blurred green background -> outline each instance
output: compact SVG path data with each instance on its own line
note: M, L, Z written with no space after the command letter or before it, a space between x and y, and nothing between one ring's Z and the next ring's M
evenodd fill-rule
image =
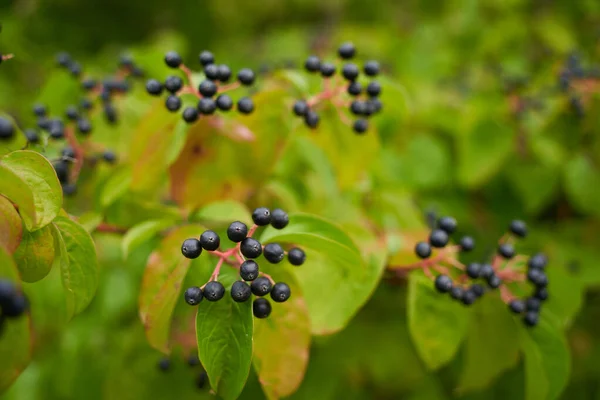
M114 72L119 54L129 51L149 76L165 77L162 54L174 47L195 67L198 51L209 49L235 69L244 66L260 69L300 66L308 54L331 55L342 41L355 42L361 59L380 59L388 80L384 88L384 113L374 120L381 148L378 153L364 156L372 178L366 188L355 181L339 183L348 214L340 217L340 202L327 201L329 194L310 187L325 171L305 160L315 173L290 178L299 166L292 160L273 174L297 190L297 209L337 218L353 218L357 192L366 204L362 212L385 229L407 231L421 228L428 210L457 216L463 232L473 233L481 245L478 256L488 255L511 218L523 218L531 225L532 235L519 250L527 252L543 249L550 255L551 298L548 307L559 317L568 335L572 359L571 376L563 399L600 399L600 365L595 357L600 355L600 269L597 264L600 257L600 87L593 71L600 61L600 2L592 0L571 1L475 0L428 1L266 0L258 2L225 0L213 1L18 0L0 3L0 53L15 53L15 58L0 65L0 108L14 115L23 125L32 122L31 105L40 99L57 111L76 100L77 85L53 64L58 51L67 51L95 76ZM137 314L137 295L145 259L157 243L149 243L123 262L116 235L95 235L103 268L99 293L89 309L62 330L46 322L42 334L47 344L3 399L87 399L195 398L210 395L194 387L195 372L186 365L182 354L173 356L173 370L162 374L155 366L161 356L147 345ZM385 278L373 298L345 330L335 336L315 338L306 379L292 399L324 399L521 399L524 395L524 365L521 359L481 382L475 365L466 375L464 348L450 364L436 372L428 372L418 357L407 331L405 286ZM151 105L140 84L134 96L121 104L127 115L115 132L99 136L126 158L129 142L124 140ZM585 71L576 84L562 91L558 79L566 64L575 62ZM242 398L263 398L256 377L251 376ZM494 364L494 351L487 353L486 340L480 340L480 364ZM261 104L284 113L293 96L292 92L284 99ZM495 331L490 346L516 338ZM289 125L264 124L265 131L288 129ZM363 149L357 144L351 154L359 158ZM81 202L73 201L72 208L87 211ZM579 101L584 112L572 104ZM313 179L305 186L298 181Z

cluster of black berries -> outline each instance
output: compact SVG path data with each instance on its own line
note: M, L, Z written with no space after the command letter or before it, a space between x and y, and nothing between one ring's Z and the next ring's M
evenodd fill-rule
M198 389L203 389L205 386L208 377L206 372L199 359L197 354L194 352L188 356L186 362L189 367L194 368L198 367L202 370L198 374L196 378L195 383ZM157 364L159 370L163 372L168 372L171 368L171 361L168 357L164 357L159 360L158 365Z
M283 282L274 283L267 276L259 276L260 272L258 263L254 260L262 255L269 263L278 264L285 258L286 253L280 244L270 243L263 246L258 240L248 236L248 228L243 222L235 221L227 228L227 238L238 245L240 252L244 259L239 266L239 273L242 280L234 282L230 291L231 298L237 302L244 302L250 299L253 293L257 297L253 302L253 315L258 318L267 318L271 312L271 304L264 296L270 294L271 299L276 302L284 302L288 300L291 294L289 286ZM199 239L193 238L185 240L182 246L182 253L185 257L193 259L199 257L203 250L214 251L218 250L220 246L220 237L216 232L209 230L202 233ZM204 297L209 301L217 301L223 298L226 288L217 280L208 282L203 288L194 286L187 289L184 296L186 302L191 305L198 305ZM277 229L284 229L290 222L287 213L280 209L269 210L268 208L262 207L254 210L252 216L255 226L263 226L270 225ZM303 264L306 257L304 251L295 247L287 252L288 261L293 265L298 266Z
M365 133L368 128L367 118L379 112L382 108L382 104L379 98L381 91L381 86L378 81L372 80L364 89L362 84L358 81L361 70L355 63L348 61L342 67L341 73L344 79L348 81L346 92L351 96L358 99L352 101L349 107L350 112L359 118L353 122L353 130L359 134ZM322 77L328 79L335 75L336 71L335 64L328 62L322 62L318 57L313 55L308 57L304 65L306 70L311 73L320 73ZM307 126L311 128L317 128L319 121L319 115L311 107L307 101L303 100L297 100L293 107L294 114L303 118ZM351 60L356 55L356 49L352 43L346 42L341 45L338 49L338 54L341 59L346 60ZM372 78L378 75L380 70L379 62L372 60L366 62L363 66L363 72L367 77ZM365 95L363 99L357 97L362 95Z
M69 70L74 77L80 80L81 88L88 93L96 93L102 102L104 115L107 121L112 124L118 122L118 113L113 103L113 99L115 95L127 93L130 89L131 83L129 78L139 78L144 76L144 72L140 67L136 65L132 57L128 55L121 55L118 65L119 71L115 76L110 77L100 80L89 77L82 78L82 67L80 63L72 59L70 55L65 52L61 52L55 57L58 65ZM74 120L78 120L78 115L86 112L93 107L93 101L85 96L80 102L79 107L72 105L67 108L67 118ZM82 122L81 127L78 122L78 128L81 133L89 133L91 126L89 122Z
M569 103L573 112L578 118L582 118L585 114L584 104L580 96L571 90L573 81L588 79L600 79L600 68L596 67L586 68L582 65L581 61L577 54L573 53L567 57L563 67L558 76L558 85L561 91L569 94Z
M24 294L19 291L12 281L4 279L0 279L0 332L5 325L7 318L16 318L24 314L28 308L28 302Z
M182 117L186 122L193 123L202 115L213 115L217 110L224 111L230 111L234 106L232 98L226 93L219 94L219 85L230 81L232 74L230 67L225 64L216 64L214 56L210 51L202 51L199 56L199 60L204 70L205 79L198 86L199 99L196 107L188 106L183 110ZM147 80L146 89L148 93L154 96L161 95L164 88L169 94L165 101L166 108L172 112L177 112L182 106L182 101L178 94L185 86L182 77L172 75L167 77L163 83L155 79ZM237 79L243 86L251 86L255 80L255 74L250 68L244 68L237 72ZM237 102L237 110L243 114L251 114L254 109L254 103L250 97L242 97ZM173 51L169 51L165 56L165 63L173 69L183 67L181 55Z
M451 297L467 306L472 304L486 292L485 286L491 290L499 288L503 283L490 263L481 263L473 262L466 265L464 273L471 280L482 280L486 285L477 282L467 285L460 283L455 283L449 275L441 274L436 277L434 282L436 290L442 293L449 293ZM541 302L547 299L547 292L546 288L548 281L543 269L547 262L545 256L539 254L532 257L529 262L528 280L536 286L536 292L524 302L520 300L512 300L509 305L510 309L516 313L525 312L524 323L529 326L537 325ZM415 253L422 259L428 259L432 254L432 248L443 248L448 244L450 235L456 231L457 223L453 217L442 217L437 222L437 226L430 233L428 242L418 242L415 247ZM513 220L509 226L509 231L512 237L524 238L527 234L527 228L525 222L518 220ZM512 259L515 255L515 250L513 245L507 242L502 242L497 249L497 255L506 260ZM473 238L469 236L463 236L459 242L459 250L466 252L473 250L475 246Z

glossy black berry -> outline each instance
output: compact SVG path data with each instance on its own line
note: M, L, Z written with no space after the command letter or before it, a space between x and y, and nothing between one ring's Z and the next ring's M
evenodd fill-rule
M518 220L514 220L510 222L509 228L510 232L515 235L519 237L526 237L527 235L527 227L524 221Z
M90 78L85 78L81 83L82 88L87 91L94 89L97 85L98 82L94 79Z
M336 71L336 68L334 64L326 62L325 62L320 65L321 76L326 77L330 77L334 75Z
M201 234L200 239L200 243L202 248L208 251L214 251L218 249L220 245L220 239L219 235L215 232L211 230L206 230Z
M280 262L284 259L285 254L283 248L279 244L275 243L270 243L264 246L264 255L265 259L271 263L276 264Z
M228 65L222 64L218 66L218 79L222 82L227 82L231 78L232 72Z
M9 318L15 318L20 316L27 311L29 304L26 297L21 293L16 294L2 305L2 315Z
M184 298L187 304L194 306L199 304L202 301L203 297L203 293L201 288L195 286L187 289L184 294Z
M508 306L511 311L516 314L520 314L524 312L526 307L524 302L521 300L515 299L510 302Z
M531 327L535 326L538 324L539 320L539 313L535 311L527 311L525 315L523 320L525 325Z
M189 238L183 242L181 250L185 258L194 259L200 256L202 252L202 247L199 240L195 238Z
M215 59L213 54L209 51L204 50L206 51L202 51L199 55L199 62L204 66L214 63Z
M514 257L515 253L514 247L511 244L507 243L503 243L498 246L498 254L504 258L506 259L510 259Z
M349 59L354 57L356 52L355 46L350 42L346 42L342 44L341 44L339 48L338 49L338 53L341 58L345 59Z
M466 266L466 273L470 278L475 279L479 278L480 277L481 269L481 264L474 262L470 263Z
M203 389L206 383L206 381L208 378L207 373L204 371L203 371L199 373L196 379L196 387L199 389Z
M264 319L262 318L267 318L270 314L272 310L272 308L270 302L266 299L262 298L258 298L253 301L253 315L257 318Z
M234 221L236 222L231 223L227 230L227 235L230 240L237 243L241 241L246 238L248 231L247 226L243 223L239 221Z
M298 116L305 116L309 110L309 107L305 100L298 100L294 103L293 110L294 114Z
M250 286L251 288L252 293L257 296L264 296L271 292L272 286L271 282L268 278L264 277L259 277L252 281L252 282Z
M205 80L200 83L200 84L198 89L201 95L205 97L210 97L214 96L217 92L218 89L216 85L213 81L209 80Z
M46 117L39 117L37 120L37 126L41 129L46 130L46 131L50 129L51 125L51 120Z
M181 99L175 95L169 95L165 101L165 105L168 110L172 112L175 112L179 110L182 104Z
M28 142L32 144L35 144L39 142L39 136L36 130L34 129L25 129L24 132L24 134Z
M380 70L380 66L378 62L373 60L372 60L365 62L363 70L367 76L369 76L373 77L378 75Z
M349 84L347 88L347 93L353 96L356 96L361 94L362 90L362 85L358 82L354 81Z
M253 71L251 69L247 68L243 68L239 72L238 71L237 78L242 85L252 85L255 79L255 75Z
M77 119L79 117L79 113L77 107L74 105L70 105L66 107L65 113L66 117L70 120L72 121Z
M257 240L253 238L245 238L240 245L240 250L243 256L247 258L251 258L251 259L259 257L262 253L262 247L261 243Z
M247 281L251 281L255 280L258 276L259 272L259 267L257 263L253 260L245 260L240 266L240 276L243 280Z
M366 90L368 95L372 97L376 97L380 95L381 91L381 86L378 82L374 81L369 83Z
M464 291L462 299L461 299L463 304L468 306L472 304L477 300L478 296L470 289Z
M17 294L17 289L14 283L4 279L0 279L0 308L4 307L9 304L12 300Z
M251 114L254 109L254 105L252 99L248 97L243 97L238 100L237 104L237 108L240 113L245 114Z
M77 128L79 133L83 134L87 134L91 132L92 130L92 126L90 120L86 118L79 118L77 121Z
M68 67L69 71L72 75L76 77L80 76L82 71L82 67L80 63L73 61Z
M116 154L112 151L108 150L106 150L102 153L102 157L104 161L110 164L112 164L116 162L117 158Z
M217 106L215 101L213 99L206 97L199 99L197 105L197 110L198 110L200 114L209 115L213 114L216 110Z
M0 118L0 140L5 140L10 139L14 136L15 130L13 125L11 121L5 118L1 117Z
M502 283L502 280L498 276L494 274L488 278L487 279L488 286L493 289L495 289L499 288Z
M446 216L439 219L437 224L439 228L449 234L451 234L456 230L457 226L457 222L455 218L448 216Z
M463 236L460 240L459 244L462 251L468 252L473 250L475 246L475 242L473 238L470 236Z
M377 98L372 98L366 101L366 103L367 109L365 113L366 115L370 115L375 114L381 111L382 107L382 105L381 101Z
M288 251L288 261L293 265L298 266L302 265L305 261L306 257L304 251L299 248L293 248Z
M351 104L350 107L350 111L355 115L364 115L366 110L366 103L363 101L358 100L354 100Z
M320 71L320 68L321 64L320 59L316 56L309 56L305 62L304 66L307 71L310 72L315 72Z
M541 301L535 297L529 297L531 298L527 298L526 303L525 301L527 311L539 311L541 307Z
M195 122L198 118L199 114L198 113L198 109L194 107L186 107L183 112L182 116L185 122L191 123Z
M63 124L51 123L49 130L50 137L54 139L62 139L64 136L64 128Z
M547 288L543 287L541 288L537 288L534 294L534 298L535 297L541 301L546 301L548 298L548 293Z
M188 357L187 362L190 367L194 367L200 365L200 361L198 355L195 353L188 355Z
M290 298L291 294L291 290L287 284L282 282L277 282L273 287L271 291L270 295L273 301L281 303L286 301Z
M220 94L216 99L215 103L216 103L217 108L223 111L230 111L233 106L233 101L229 95L225 94Z
M63 195L66 196L73 196L76 194L77 190L77 185L74 183L70 183L66 184L63 184L62 187Z
M264 226L268 225L271 221L271 213L269 209L265 207L259 207L254 210L252 214L252 219L254 223L255 224L259 226Z
M289 221L289 217L287 213L281 209L278 208L271 211L271 224L274 228L278 229L282 229L286 227L288 225Z
M146 83L146 90L150 95L157 96L161 95L161 94L163 90L163 86L161 82L155 79L149 79Z
M527 273L527 277L529 281L539 288L543 288L547 286L548 284L548 280L546 275L542 270L538 269L529 269Z
M475 283L476 284L471 285L469 289L471 291L478 297L481 297L484 293L485 291L483 286L479 284Z
M353 63L346 63L342 68L342 74L344 78L350 81L355 81L359 74L359 68Z
M529 258L528 263L528 267L531 268L540 269L544 269L546 266L548 261L546 256L542 253L537 253Z
M71 160L75 158L76 156L75 152L72 147L68 146L64 148L63 148L61 152L61 157L62 155L63 160Z
M60 183L67 183L69 178L69 164L62 160L61 161L53 163L53 166L57 175L57 177Z
M217 65L215 64L209 64L204 67L204 73L207 79L214 81L219 79L219 69Z
M182 60L181 56L176 52L174 51L170 51L166 53L164 58L166 65L172 68L177 68L181 65L182 61Z
M80 101L80 107L84 110L88 110L92 109L93 105L93 103L90 99L86 98L82 98Z
M450 294L453 299L458 300L462 300L462 299L464 292L463 288L462 288L459 286L453 286L450 291Z
M232 284L231 290L231 295L232 299L236 302L244 302L248 300L251 296L251 291L250 286L246 283L242 281L237 281Z
M353 129L355 133L360 134L364 133L367 131L368 127L368 121L365 119L358 119L354 121L353 125Z
M165 89L173 94L179 91L183 86L183 80L178 76L170 76L166 78L164 85Z
M429 243L434 247L438 248L442 248L446 246L449 240L448 234L444 231L440 229L436 229L431 232L431 233L429 237Z
M158 367L162 372L167 371L170 369L171 363L169 359L167 358L162 358L158 363Z
M224 297L225 290L224 286L220 282L216 281L210 281L204 286L203 292L204 298L209 301L214 302L219 300Z
M314 111L312 110L308 110L304 118L305 123L308 127L312 128L316 128L318 126L320 119L319 115Z
M438 275L435 280L435 289L442 293L445 293L450 291L453 285L452 280L449 276L445 275Z
M430 244L426 242L421 241L416 244L415 248L415 252L418 257L422 259L425 259L431 256L432 250Z

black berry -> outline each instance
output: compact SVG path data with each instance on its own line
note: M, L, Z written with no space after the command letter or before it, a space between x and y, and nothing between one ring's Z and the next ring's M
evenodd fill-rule
M180 90L183 86L183 80L178 76L170 76L166 78L164 85L165 89L173 94Z
M72 60L70 55L68 53L64 52L59 52L56 56L56 60L57 64L63 67L67 67L71 64Z
M353 96L356 96L361 94L362 90L362 86L359 82L355 81L349 84L347 88L347 93Z
M213 81L209 80L205 80L200 83L200 84L198 89L201 95L205 97L210 97L214 96L217 92L218 89L216 85Z
M149 94L154 96L158 96L162 93L163 89L163 87L162 83L155 79L149 79L146 83L146 90Z
M512 312L516 314L520 314L524 312L526 307L524 302L520 300L517 299L513 300L509 303L509 308Z
M166 53L164 58L166 65L172 68L177 68L181 65L182 61L182 60L181 56L176 52L174 51L170 51Z
M331 63L325 62L320 65L321 76L326 77L330 77L334 75L336 71L335 65Z
M234 221L236 222L231 223L227 230L227 235L230 240L237 243L241 241L246 238L248 231L247 226L243 223L239 221Z
M511 244L507 243L503 243L498 246L498 252L502 257L506 259L510 259L514 257L515 253L514 247Z
M203 295L207 300L212 302L220 300L224 296L225 290L224 286L220 282L214 281L209 281L205 286L203 290Z
M81 64L80 64L77 62L72 62L68 67L68 68L70 72L73 76L77 77L81 74L82 70Z
M440 229L436 229L431 232L431 233L429 237L429 243L434 247L438 248L442 248L446 246L448 242L449 238L447 233L444 231Z
M338 53L341 58L345 59L349 59L354 57L356 52L356 50L354 46L351 42L344 42L338 49Z
M233 106L233 101L229 95L225 94L220 94L216 99L216 107L223 111L230 111Z
M214 81L219 79L219 70L217 65L215 64L209 64L204 67L204 73L207 79Z
M25 129L24 132L24 134L26 138L29 143L35 144L39 142L39 136L36 130L34 129Z
M444 216L446 217L441 217L438 221L438 227L444 231L449 234L451 234L455 231L457 227L457 223L455 218L448 216Z
M495 274L495 272L492 266L492 265L486 263L481 266L480 273L480 277L485 279L489 279L491 277Z
M431 245L430 247L429 243L425 242L421 242L417 243L415 247L415 252L418 257L422 259L427 259L425 258L431 257L430 256L432 252Z
M264 255L265 259L271 263L276 264L283 260L285 254L283 248L279 244L275 243L270 243L264 246Z
M63 184L62 188L63 194L63 195L68 196L72 196L76 194L77 190L77 185L73 183L69 183L67 184Z
M444 293L449 292L453 286L452 281L450 277L446 275L438 275L435 280L435 287L439 292Z
M182 116L184 120L185 121L189 123L195 122L198 118L199 114L198 113L198 109L194 107L187 107L183 110Z
M536 287L541 288L546 287L548 283L548 280L546 275L542 270L538 269L529 269L527 275L528 280L536 286Z
M527 227L524 221L518 220L514 220L510 222L509 228L510 232L515 235L521 237L526 237L527 235Z
M85 134L90 133L92 129L92 126L90 121L86 118L79 118L77 121L77 128L80 133Z
M320 70L321 63L319 58L315 56L309 56L305 62L304 67L305 65L305 69L309 72L316 72Z
M498 276L494 274L488 278L487 279L488 286L493 289L497 289L502 284L502 280Z
M378 82L374 81L369 83L366 90L368 95L372 97L376 97L380 95L381 91L381 86Z
M213 99L206 97L199 99L198 103L197 104L197 110L198 110L200 114L209 115L213 114L216 110L217 106L215 101Z
M68 105L66 109L65 114L68 119L72 121L77 119L79 115L79 113L77 107L74 105Z
M67 183L69 178L69 164L63 160L60 161L55 163L53 163L53 166L57 175L57 177L60 183Z
M293 265L298 266L302 265L305 261L306 257L304 251L298 248L293 248L288 251L288 261Z
M33 108L33 111L36 116L41 117L45 117L47 114L47 107L42 104L35 104Z
M541 301L535 297L531 297L526 300L526 307L527 311L539 311L541 307Z
M203 372L199 373L196 379L196 385L198 389L203 389L206 383L207 378L207 374L205 371L201 371Z
M21 316L28 308L28 302L26 297L21 293L17 293L8 301L2 305L2 315L9 318L15 318Z
M460 239L460 240L459 244L462 251L468 252L473 250L475 246L475 242L473 238L470 236L465 236Z
M201 288L195 286L187 289L184 294L184 298L187 304L194 306L199 304L202 301L203 297L203 293Z
M251 281L255 280L258 276L259 272L259 266L255 261L251 260L245 260L240 266L240 276L243 280L247 281Z
M541 301L546 301L548 298L548 293L547 288L537 288L534 294L535 297Z
M274 228L278 229L282 229L286 227L288 225L289 221L289 217L287 213L281 209L278 208L271 211L271 224Z
M548 261L546 256L545 255L541 253L537 253L529 258L528 263L528 268L544 269L546 266Z
M109 150L105 150L102 154L102 157L104 161L110 164L112 164L116 162L117 158L115 153Z
M464 294L464 290L459 286L453 286L451 289L450 294L453 299L458 300L462 300L463 294Z
M162 371L166 371L170 369L171 363L169 359L167 358L162 358L158 363L158 368Z
M531 327L535 326L538 324L539 320L539 316L538 312L532 311L528 311L525 315L523 320L525 325Z
M479 278L481 271L481 264L473 262L474 263L469 263L466 267L466 273L470 278L475 279Z
M311 128L315 128L318 126L320 118L318 114L314 111L312 110L308 110L305 116L304 120L306 125Z
M82 98L80 101L80 107L85 110L90 110L93 106L93 105L92 101L87 98Z
M308 104L303 100L298 100L294 103L293 110L294 114L298 116L305 116L309 110Z
M204 66L214 63L215 59L213 54L209 51L204 50L206 51L202 51L199 55L199 59L200 63Z
M271 291L270 295L273 301L278 302L284 302L288 300L291 294L291 290L287 284L282 282L277 282L273 287Z
M244 68L239 71L237 75L237 79L244 85L249 86L247 85L252 85L255 79L255 75L253 71L248 68Z
M371 61L367 61L364 65L364 71L367 76L369 76L373 77L378 75L380 70L379 62L372 60Z
M259 298L254 300L253 305L253 314L256 318L260 318L261 319L266 318L270 315L272 308L270 303L267 299L261 298Z
M214 251L218 249L220 245L220 239L219 235L215 232L211 230L207 230L202 233L200 237L200 244L202 248L208 251Z
M470 289L464 291L462 299L461 299L464 305L468 305L467 306L472 304L477 300L478 296Z
M252 99L248 97L244 97L240 99L239 99L237 103L237 108L240 113L245 114L251 114L254 109L254 105Z
M477 284L470 285L472 286L468 289L471 291L478 297L481 297L484 293L484 288L482 285L475 283Z
M264 226L268 225L271 221L271 213L269 209L265 207L259 207L254 210L252 214L252 219L255 224L259 226Z
M200 361L198 355L199 354L193 353L188 356L187 362L190 367L194 367L200 365Z
M228 65L222 64L218 66L218 79L222 82L227 82L231 78L232 72Z
M342 68L342 74L344 78L350 81L355 81L359 74L359 69L355 64L351 63L346 63Z
M271 282L268 278L264 277L259 277L252 281L252 282L250 286L251 288L252 293L257 296L264 296L271 292L272 286Z
M175 95L169 95L165 101L165 105L168 110L172 112L175 112L179 110L182 104L181 99Z
M248 284L242 281L237 281L233 283L231 290L231 296L235 302L244 302L248 300L251 296L251 290Z
M202 248L199 240L194 238L189 238L191 239L187 239L183 242L181 250L183 255L187 258L194 259L200 256L202 252Z
M367 120L363 119L357 119L353 124L353 129L356 133L361 134L365 132L368 128L368 124Z
M0 308L4 307L7 304L9 304L13 297L17 296L17 289L13 282L1 278L0 283Z
M358 100L354 100L351 104L350 106L350 110L353 114L358 115L364 115L366 110L366 103L363 101Z
M241 241L240 250L243 256L247 258L255 258L259 257L262 253L262 247L261 243L257 240L253 238L246 238Z
M5 118L1 117L0 118L0 139L4 140L12 138L14 135L15 130L11 121Z

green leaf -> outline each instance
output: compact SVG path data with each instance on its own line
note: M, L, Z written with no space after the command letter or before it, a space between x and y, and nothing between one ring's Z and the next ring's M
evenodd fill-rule
M3 330L0 339L0 358L2 361L2 366L0 369L0 392L2 392L11 385L27 365L31 357L31 338L30 321L29 312L27 314L15 319L9 319L4 322ZM19 279L16 267L12 259L5 249L0 246L0 277L7 279L19 286Z
M299 286L291 274L285 269L279 269L271 275L278 282L284 282L288 284L292 294L289 300L284 303L275 303L271 314L267 319L256 319L254 330L254 340L253 363L264 392L269 399L277 399L288 396L296 391L302 382L308 363L311 334L310 333L310 321L306 305Z
M166 165L171 165L177 158L183 149L185 145L187 138L187 134L189 129L191 125L182 119L180 119L175 126L172 135L172 139L167 149L166 160Z
M7 155L0 159L0 180L2 184L0 192L10 199L19 206L20 213L28 230L34 231L48 225L59 213L62 203L62 189L52 165L40 154L32 151L17 151Z
M211 203L204 206L196 212L190 217L192 220L205 221L230 224L233 221L238 220L247 224L252 224L251 214L247 207L243 204L239 202L231 200L224 200Z
M168 228L173 225L174 225L175 221L170 219L163 219L159 220L152 220L143 222L130 228L124 236L122 240L121 246L123 257L125 260L131 252L139 246L151 239L163 230Z
M183 241L190 237L198 237L203 228L198 225L188 225L174 229L164 238L159 246L150 256L144 272L139 298L139 313L145 328L147 338L151 346L165 353L169 353L169 339L171 323L171 317L177 301L180 297L182 283L188 270L191 261L181 255L181 246Z
M559 187L560 176L557 169L541 165L535 162L512 162L507 170L507 175L515 191L524 205L527 212L532 213L538 212L550 203L558 193Z
M250 370L252 355L253 328L252 301L237 303L230 298L229 289L231 285L236 279L237 273L229 269L222 271L219 279L228 289L223 300L216 302L204 301L199 305L196 320L196 332L200 359L208 375L211 386L219 396L225 400L236 399L240 394L245 385Z
M132 171L128 168L123 168L113 174L105 183L99 198L102 208L106 208L123 196L124 196L132 182Z
M49 225L34 232L24 231L21 243L14 254L14 258L23 281L31 283L38 281L47 276L51 269L55 258L55 242L52 233L52 229Z
M442 186L448 184L447 173L450 169L450 155L447 147L438 139L434 137L421 134L412 138L409 143L401 158L397 157L395 152L393 157L400 163L400 172L396 169L393 170L398 178L416 188L429 189Z
M339 227L324 219L306 214L290 214L290 223L284 230L276 230L271 227L266 229L261 237L261 243L276 242L289 243L297 245L307 252L306 263L293 271L305 297L310 317L312 334L329 334L342 329L369 298L381 275L384 263L381 259L368 255L364 259L353 240ZM386 255L383 249L380 254Z
M485 120L477 124L471 132L458 138L458 168L457 173L460 181L464 186L474 187L479 185L498 172L504 161L510 154L513 148L514 132L509 126L497 121L489 120Z
M97 289L99 276L99 269L95 246L90 235L82 226L66 217L61 216L55 219L53 223L54 228L53 233L57 242L60 257L62 281L66 296L67 315L70 317L83 311L91 301Z
M0 195L0 247L4 247L10 255L16 250L20 243L23 232L23 225L19 215L11 201Z
M547 311L542 311L539 325L531 329L521 326L519 337L525 360L525 373L526 381L525 388L527 400L547 399L552 400L558 398L566 386L570 373L570 357L568 344L564 336Z
M475 305L464 348L463 368L459 381L459 392L483 389L487 387L504 372L517 364L519 357L519 342L512 339L518 336L517 328L505 304L498 299L486 296L481 302ZM441 299L440 301L450 301L450 299ZM495 362L487 362L492 359Z
M468 320L468 313L462 304L453 301L435 291L433 282L421 272L414 271L409 276L407 316L409 324L409 330L417 351L427 367L433 370L437 369L449 362L455 355L466 333Z
M575 207L581 211L597 215L600 215L598 205L600 202L600 185L597 184L600 182L600 172L585 155L580 154L568 162L564 171L564 183L567 196L570 201Z

